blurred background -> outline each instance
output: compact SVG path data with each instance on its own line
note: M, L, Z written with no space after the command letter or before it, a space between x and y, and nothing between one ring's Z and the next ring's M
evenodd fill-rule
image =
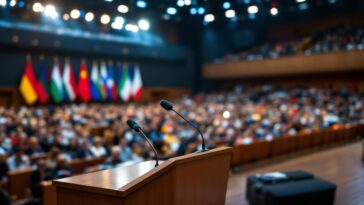
M157 103L166 98L175 104L175 108L203 130L208 149L228 145L234 148L231 166L234 172L229 182L227 204L245 204L243 185L236 185L247 172L241 171L260 162L275 163L277 158L297 157L297 153L313 154L319 151L350 145L358 160L350 162L349 167L359 166L350 173L352 177L363 177L363 167L360 158L364 119L364 0L131 0L0 0L0 187L5 203L54 205L54 190L49 180L126 165L153 159L153 152L144 139L126 126L126 120L130 118L138 121L151 139L162 160L198 151L201 147L201 141L196 130L174 115L163 110ZM364 200L360 192L364 187L363 183L354 185L341 181L335 181L338 185L336 204L361 204ZM318 175L334 180L341 174L340 162L331 157L330 165L336 175L321 167L314 167ZM351 159L355 155L344 155Z

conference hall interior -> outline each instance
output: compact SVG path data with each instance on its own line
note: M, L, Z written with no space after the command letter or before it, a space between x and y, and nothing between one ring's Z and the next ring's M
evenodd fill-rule
M364 205L364 0L0 0L0 205L226 205Z

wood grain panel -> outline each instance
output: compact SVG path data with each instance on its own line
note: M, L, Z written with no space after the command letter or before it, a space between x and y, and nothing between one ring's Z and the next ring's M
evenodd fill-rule
M191 204L208 204L215 205L224 204L232 149L227 147L221 147L204 152L191 154L173 158L161 163L158 167L154 168L154 161L150 161L139 163L135 165L96 172L57 180L53 182L56 186L58 205L78 205L82 203L90 205L94 205L98 204L105 205L127 204L131 205L144 204L178 205Z
M8 172L7 176L8 178L8 191L10 196L12 200L19 200L24 199L31 196L31 189L30 191L31 184L30 177L33 171L32 169L25 169L23 170L17 170Z
M245 61L216 64L206 64L203 68L203 77L206 79L227 79L232 78L255 77L280 76L287 75L305 74L309 73L332 72L354 70L364 70L364 51L348 51L346 52L337 52L307 56L302 55L287 57L283 57L276 59L269 59L258 61Z

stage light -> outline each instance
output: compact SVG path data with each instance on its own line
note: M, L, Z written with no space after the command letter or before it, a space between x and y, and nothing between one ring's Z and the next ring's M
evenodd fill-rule
M13 7L15 6L17 2L15 1L17 0L11 0L9 3L10 6Z
M73 9L70 13L71 18L76 19L78 19L80 16L80 11L77 9Z
M44 7L44 12L45 16L47 16L53 19L57 18L58 16L58 12L56 10L55 6L52 5L48 5Z
M115 18L111 25L111 27L115 29L120 30L123 28L125 21L126 20L122 17L119 16Z
M166 12L171 15L175 15L177 13L177 9L173 7L168 7L170 8L167 8Z
M177 2L177 6L182 7L185 5L184 1L182 0L178 0Z
M66 21L68 21L70 17L69 14L65 13L63 16L63 20Z
M131 31L133 26L132 24L126 24L125 28L127 31Z
M224 111L223 113L223 117L226 119L230 118L230 112L228 111Z
M225 13L225 15L227 18L231 18L235 17L236 14L234 10L230 9L231 10L227 10Z
M25 5L24 1L20 1L19 3L18 1L18 7L23 8Z
M102 24L106 24L110 23L110 16L106 14L103 14L100 19L100 21Z
M139 19L138 25L140 29L145 31L148 30L149 30L150 26L149 22L147 20L143 19L141 19L140 21Z
M105 0L105 2L113 2L113 0Z
M213 14L208 14L204 16L204 21L207 22L212 22L216 19L215 18Z
M44 8L42 4L38 2L37 2L35 3L34 3L32 8L34 12L38 13L39 12L43 12L44 10ZM6 0L5 1L6 3Z
M197 9L195 8L191 8L190 10L190 14L193 15L197 14Z
M133 24L127 24L125 27L126 30L129 31L134 32L134 33L139 31L139 30L138 26L137 26Z
M142 0L138 0L136 3L137 7L142 8L146 8L147 7L147 3L146 2Z
M184 4L187 6L190 6L192 3L192 1L190 0L184 0Z
M231 7L231 3L229 2L224 2L223 5L224 10L225 9L229 9Z
M120 13L127 13L129 10L128 6L124 5L119 5L118 8L117 8Z
M278 9L273 7L273 8L270 9L271 16L272 15L274 16L278 14Z
M205 13L205 9L203 7L199 7L201 8L198 8L198 14L203 15Z
M135 33L139 31L139 27L137 25L133 25L132 29L132 33L133 32Z
M0 6L5 7L7 5L7 1L5 0L0 0Z
M305 0L296 0L297 3L301 3L307 1Z
M251 6L249 6L248 9L248 13L253 14L259 13L258 12L259 10L257 6L253 5Z
M91 12L87 12L85 16L85 20L88 22L91 22L94 18L94 14Z

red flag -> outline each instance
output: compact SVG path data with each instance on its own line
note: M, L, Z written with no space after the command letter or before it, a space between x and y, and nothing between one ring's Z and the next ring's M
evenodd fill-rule
M49 99L48 93L47 90L47 85L48 87L47 80L47 72L45 64L42 64L42 65L39 72L37 84L37 88L36 90L39 98L39 102L43 104L47 102Z
M89 77L86 65L87 64L83 61L82 61L79 75L78 88L77 87L78 97L84 102L89 102L91 98L91 95L89 83Z

